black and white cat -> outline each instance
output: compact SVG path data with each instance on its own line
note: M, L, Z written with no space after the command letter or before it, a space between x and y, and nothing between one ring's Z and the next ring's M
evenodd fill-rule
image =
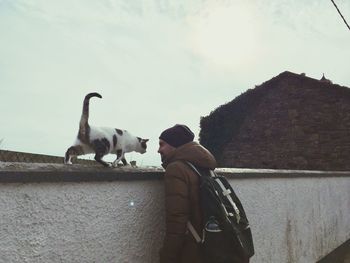
M124 156L126 153L134 151L142 154L146 152L147 144L148 139L144 139L134 136L127 131L113 128L103 127L96 127L90 126L88 122L89 114L89 101L91 97L103 98L99 93L90 93L85 96L83 104L83 109L80 121L78 135L73 146L69 147L66 152L64 160L65 164L72 164L71 159L76 156L92 153L95 153L95 160L103 165L107 167L111 166L116 167L121 160L125 166L127 162ZM102 157L110 153L118 155L116 159L112 164L102 161Z

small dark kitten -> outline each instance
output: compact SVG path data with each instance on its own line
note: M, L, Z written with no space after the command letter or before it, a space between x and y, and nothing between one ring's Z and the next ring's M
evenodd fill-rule
M89 101L91 97L103 98L99 93L90 93L85 96L83 104L83 109L80 122L78 135L75 144L69 148L66 152L64 160L65 164L72 164L71 159L72 157L91 153L95 153L95 160L103 165L107 167L111 166L116 167L121 160L125 166L127 162L124 156L127 153L134 151L142 154L146 152L147 144L148 139L144 139L134 136L127 131L113 128L101 127L96 127L90 126L88 122L89 114ZM102 157L110 153L118 155L113 164L108 163L102 160Z

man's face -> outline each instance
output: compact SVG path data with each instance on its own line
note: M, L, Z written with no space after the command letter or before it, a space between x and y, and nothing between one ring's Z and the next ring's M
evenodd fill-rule
M159 139L159 147L158 152L161 156L162 163L163 162L165 162L171 154L176 148L170 145L163 140L161 139Z

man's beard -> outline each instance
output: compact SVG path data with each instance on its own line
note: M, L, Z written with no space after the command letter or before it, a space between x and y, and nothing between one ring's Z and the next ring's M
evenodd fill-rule
M159 155L161 155L161 159L162 163L165 163L166 159L165 155L161 154Z

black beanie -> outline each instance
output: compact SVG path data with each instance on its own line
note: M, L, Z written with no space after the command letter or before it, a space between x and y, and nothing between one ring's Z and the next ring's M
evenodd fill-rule
M176 148L194 140L194 133L185 125L176 124L176 125L163 131L160 136L159 139L161 139L170 145Z

